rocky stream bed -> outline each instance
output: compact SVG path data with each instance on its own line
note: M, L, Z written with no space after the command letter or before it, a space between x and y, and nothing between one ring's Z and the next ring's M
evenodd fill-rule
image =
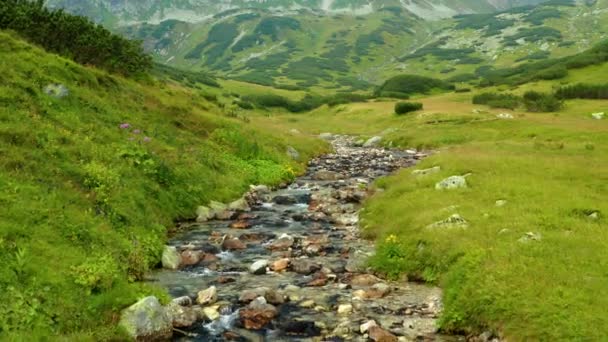
M436 334L436 320L442 308L441 291L437 288L403 281L393 282L378 278L365 267L365 261L374 251L373 243L359 238L358 215L362 201L369 195L368 186L375 179L401 168L414 165L423 155L414 151L401 151L359 146L349 137L331 136L335 152L310 161L306 174L287 187L273 191L264 186L256 186L240 200L228 205L216 203L200 208L197 222L182 223L163 255L164 270L154 273L152 281L165 287L175 299L166 309L172 328L173 341L406 341L415 340L454 341L462 338Z

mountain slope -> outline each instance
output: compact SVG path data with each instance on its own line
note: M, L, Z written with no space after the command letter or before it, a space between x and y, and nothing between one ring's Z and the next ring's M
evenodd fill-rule
M79 65L35 47L10 34L0 31L0 164L0 272L0 340L54 340L53 335L69 336L68 340L119 340L113 327L119 311L146 294L160 292L133 281L159 262L167 227L173 227L173 219L194 217L196 207L210 200L226 201L239 197L252 183L281 183L303 167L291 159L286 152L288 145L298 149L304 161L324 144L300 135L291 135L229 116L214 103L215 99L198 89L185 88L173 83L150 81L139 83Z

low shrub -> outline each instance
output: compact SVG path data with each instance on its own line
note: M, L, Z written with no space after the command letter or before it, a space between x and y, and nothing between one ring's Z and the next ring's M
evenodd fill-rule
M560 110L563 106L563 102L553 94L550 94L533 91L529 91L524 94L523 99L524 106L525 106L527 111L532 112L554 112Z
M518 107L521 102L521 98L515 95L511 94L504 94L488 92L486 93L478 94L473 97L472 103L475 104L487 105L494 108L499 108L514 109Z
M565 86L560 88L556 91L555 96L561 99L572 99L576 98L587 99L608 99L608 84L588 84L580 83L578 84Z
M397 102L395 106L395 113L398 115L402 115L417 111L423 109L423 105L422 103L414 102Z

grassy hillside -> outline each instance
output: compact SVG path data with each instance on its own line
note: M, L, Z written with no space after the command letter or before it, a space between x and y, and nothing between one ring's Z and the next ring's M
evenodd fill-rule
M321 142L274 128L266 128L259 122L232 118L210 100L203 91L170 83L154 81L139 83L78 65L28 44L6 32L0 32L0 186L0 262L3 266L0 271L0 340L37 340L45 336L61 335L77 340L98 340L118 336L112 325L116 321L119 310L146 294L159 291L134 282L158 262L167 230L176 218L193 218L195 207L211 200L227 201L241 195L252 183L276 184L291 178L304 167L288 158L286 151L288 144L300 151L303 160L325 148ZM62 84L70 93L62 99L47 95L43 89L52 84Z
M470 104L472 94L447 94L415 99L424 103L424 111L399 117L393 113L394 102L372 102L319 109L310 115L277 117L273 120L314 132L356 133L366 137L383 133L385 143L407 148L434 149L433 155L422 162L416 169L440 166L441 172L425 176L414 176L411 168L377 182L379 193L368 202L363 213L363 226L369 236L377 238L379 250L370 263L377 271L396 277L406 273L410 278L441 284L445 291L445 311L441 320L442 330L471 333L489 330L511 341L601 340L608 335L608 321L603 309L608 293L606 286L608 258L603 251L608 247L608 231L606 194L608 190L608 121L593 119L590 114L608 108L607 100L572 100L558 113L531 113L494 109ZM449 176L470 174L467 178L468 188L449 191L434 190L436 183ZM466 228L448 225L429 227L457 213L467 222ZM514 119L498 119L497 114L511 113Z

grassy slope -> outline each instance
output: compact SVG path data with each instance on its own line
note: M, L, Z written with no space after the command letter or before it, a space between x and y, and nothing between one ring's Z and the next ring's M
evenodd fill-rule
M488 328L499 331L510 340L600 340L608 335L608 322L603 308L608 304L607 276L608 210L606 199L608 179L608 122L591 119L589 113L608 109L608 101L570 101L562 112L541 114L515 112L516 120L499 120L494 117L505 110L492 110L470 104L470 94L447 94L424 99L425 111L400 118L391 113L394 103L382 102L342 106L332 109L323 108L306 117L292 115L274 118L314 132L350 132L369 136L390 128L397 130L387 134L386 141L405 147L434 148L438 152L423 162L419 168L441 165L441 173L423 178L415 178L409 169L379 181L376 186L385 189L368 203L363 216L363 223L368 233L379 238L379 253L371 262L379 271L391 274L406 273L414 277L440 283L445 289L445 313L441 324L445 330L477 331ZM435 191L434 184L447 176L470 173L468 189L445 192ZM427 230L426 225L445 219L453 213L462 215L470 224L468 229ZM525 243L517 242L527 232L541 233L542 241ZM600 213L600 220L589 219L586 215L596 211ZM509 201L505 207L494 206L500 198ZM472 114L474 108L487 109L484 113Z
M261 183L275 184L290 178L304 167L288 159L285 147L292 145L301 152L303 160L324 149L324 144L300 135L290 135L277 130L270 131L257 121L247 123L227 117L213 104L206 101L200 91L153 81L139 83L80 66L34 47L6 33L0 32L0 239L0 302L0 339L38 338L51 334L66 335L78 340L107 338L117 333L112 326L119 310L144 295L160 291L131 282L158 262L165 237L165 230L175 219L193 217L196 206L211 200L227 201L241 195L250 184ZM51 83L65 84L71 94L61 100L44 95L42 88ZM121 123L130 123L130 129L119 129ZM145 143L144 135L152 139Z

